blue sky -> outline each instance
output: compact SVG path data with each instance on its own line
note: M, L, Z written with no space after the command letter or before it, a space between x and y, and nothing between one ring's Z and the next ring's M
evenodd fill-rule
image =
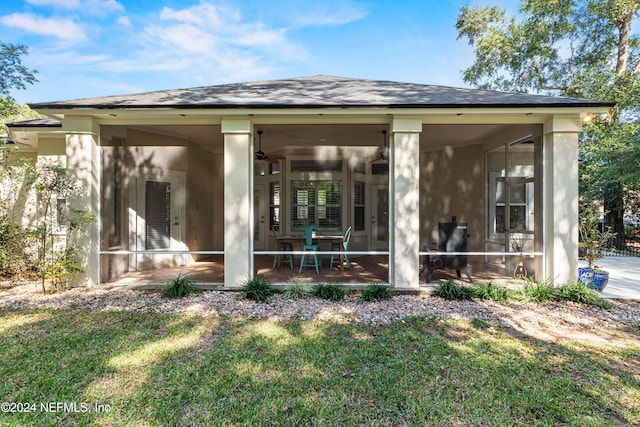
M460 9L468 0L192 0L1 0L0 5L0 42L28 45L30 54L22 60L27 67L38 70L38 82L22 91L13 91L12 95L19 103L52 101L98 96L322 74L350 77L457 86L465 86L460 73L473 62L473 54L465 40L457 40L455 22ZM515 12L519 2L515 0L469 1L473 3L496 4Z

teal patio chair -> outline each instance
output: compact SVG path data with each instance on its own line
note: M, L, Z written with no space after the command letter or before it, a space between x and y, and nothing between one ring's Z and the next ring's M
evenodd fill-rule
M306 262L307 257L306 253L302 255L299 271L300 274L304 267L315 267L316 273L318 275L321 268L321 261L319 255L316 253L319 249L319 244L313 244L313 231L317 228L313 225L305 227L305 242L303 247L303 251L313 251L313 256L314 264Z
M351 234L352 228L353 227L349 226L344 234L343 241L340 243L335 242L331 244L331 251L341 251L340 245L342 245L342 249L344 252L344 260L346 264L347 269L350 269L350 262L347 254L348 246ZM340 259L339 253L332 253L331 256L329 268L331 269L334 263L338 264ZM334 262L334 254L337 258Z
M271 228L274 238L276 245L277 251L293 251L293 244L289 242L279 242L278 237L278 232L275 226L272 226ZM294 267L293 258L293 254L276 254L274 257L273 269L275 269L279 260L281 264L284 261L289 260L290 268L293 269Z

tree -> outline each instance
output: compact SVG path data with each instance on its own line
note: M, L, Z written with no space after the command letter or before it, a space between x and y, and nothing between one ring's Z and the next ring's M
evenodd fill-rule
M623 216L626 202L631 203L640 178L637 166L640 162L640 148L638 144L640 114L640 39L632 33L640 7L640 0L524 0L521 5L521 18L509 17L504 9L493 7L462 7L456 25L460 38L466 38L475 51L475 63L463 72L464 81L480 87L521 92L530 92L614 101L618 104L607 117L596 117L585 125L580 144L580 186L584 200L601 200L607 214L605 221L617 235L623 235Z
M14 103L10 93L12 89L25 89L27 84L32 84L38 80L34 77L37 71L33 70L28 70L22 63L21 57L28 54L28 50L26 46L22 45L17 45L0 42L0 112L5 113L13 110Z

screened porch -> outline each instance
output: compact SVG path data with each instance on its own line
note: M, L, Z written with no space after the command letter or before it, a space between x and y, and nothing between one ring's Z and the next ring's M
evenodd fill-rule
M387 124L335 125L255 125L253 136L253 163L236 165L239 174L252 168L253 197L237 215L251 215L253 243L253 275L264 275L275 284L290 281L357 283L389 282L390 203L395 195L390 191L389 148L392 141ZM217 285L224 283L224 264L235 260L225 258L224 239L234 239L224 227L224 144L220 126L147 125L143 126L102 126L101 277L101 282L158 284L180 273L192 275L199 283ZM420 281L424 284L431 269L431 281L457 276L458 271L445 258L463 257L441 243L439 225L455 219L466 227L465 263L460 279L498 278L509 279L521 260L529 277L541 267L540 218L539 178L540 132L534 125L424 125L420 139L419 198L420 220ZM333 251L330 245L319 242L320 266L299 268L304 249L304 228L313 225L318 236L339 237L352 228L347 250L351 268L329 265ZM300 243L284 250L278 244L279 236L298 238ZM292 261L274 267L275 257L292 255Z

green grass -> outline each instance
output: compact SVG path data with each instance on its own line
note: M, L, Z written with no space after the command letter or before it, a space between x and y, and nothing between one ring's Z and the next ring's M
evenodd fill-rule
M570 340L547 342L499 328L487 321L439 320L414 317L387 326L296 320L282 322L190 316L47 310L12 311L0 309L0 394L5 402L69 402L108 405L109 411L98 413L12 413L0 412L0 425L107 425L111 426L238 425L615 425L640 423L640 389L638 385L638 332L602 331L616 336L623 346Z

